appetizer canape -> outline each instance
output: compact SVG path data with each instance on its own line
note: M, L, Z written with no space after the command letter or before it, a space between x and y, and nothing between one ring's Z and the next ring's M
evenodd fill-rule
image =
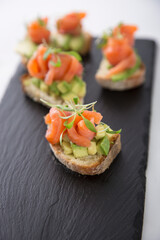
M89 52L91 44L91 40L92 38L90 34L86 32L84 32L82 28L81 21L86 15L85 13L81 12L82 13L74 12L76 13L71 13L66 15L62 18L59 19L56 24L57 29L57 33L53 33L52 39L53 37L53 44L57 47L59 47L65 50L73 50L78 52L83 55L84 55Z
M77 53L72 51L70 52L65 52L60 49L51 48L41 44L36 51L32 57L28 62L27 67L29 74L24 75L21 79L22 87L25 93L34 100L41 103L40 98L41 98L53 104L63 104L65 100L70 100L74 98L72 97L78 96L82 103L84 97L86 93L86 85L82 78L83 68L80 62L81 58Z
M108 168L112 162L117 156L121 149L121 145L120 134L121 130L113 131L108 125L101 122L102 118L102 115L94 110L94 106L96 102L91 103L83 105L78 103L78 98L76 97L71 101L66 101L66 105L55 105L49 104L50 107L52 107L49 112L45 117L45 122L47 125L47 129L45 137L50 144L51 149L59 161L67 167L73 171L77 172L84 175L94 175L102 173ZM93 110L87 110L91 108Z
M26 65L29 59L30 59L37 48L39 44L44 43L42 42L49 43L50 41L50 32L47 25L48 23L48 18L36 18L38 19L34 21L27 25L27 33L25 38L19 42L16 48L16 52L20 54L22 58L22 62L25 66Z
M112 30L109 34L104 34L99 44L102 49L103 57L98 70L96 74L96 80L104 87L113 90L119 90L117 91L125 90L137 87L140 85L142 85L145 79L145 67L140 57L135 49L133 48L134 44L134 34L138 27L131 25L120 24Z

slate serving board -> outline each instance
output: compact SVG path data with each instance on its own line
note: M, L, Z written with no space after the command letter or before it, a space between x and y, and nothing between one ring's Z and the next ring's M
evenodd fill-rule
M61 240L65 239L84 240L128 240L132 239L136 240L141 238L144 205L145 189L145 173L147 161L149 128L151 105L151 96L153 81L153 75L155 48L155 42L148 40L136 40L136 46L147 68L146 79L145 85L139 88L125 92L112 92L103 89L95 82L94 75L98 67L101 57L100 51L96 49L94 42L93 44L91 54L84 59L85 71L84 78L88 85L86 102L98 100L96 108L104 116L103 121L111 125L114 130L122 128L122 151L108 170L104 173L98 176L84 176L74 173L67 169L55 159L44 136L46 129L44 124L43 117L48 111L45 107L39 105L23 95L19 82L19 78L25 71L21 64L18 68L10 83L0 106L0 240L20 240L55 239Z

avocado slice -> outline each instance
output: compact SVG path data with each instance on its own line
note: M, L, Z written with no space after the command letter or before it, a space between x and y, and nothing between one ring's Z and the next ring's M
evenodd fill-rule
M70 43L71 37L69 34L57 34L57 35L53 37L53 40L56 46L63 48L65 50L69 50Z
M57 82L53 82L49 87L49 89L50 93L54 93L56 95L60 95L60 92L58 88L57 87Z
M110 148L110 144L109 140L107 136L106 136L98 142L97 147L97 152L103 155L107 156Z
M19 42L15 50L16 50L16 52L23 56L24 56L29 59L33 54L36 50L37 49L37 45L34 43L28 38L25 39Z
M58 90L62 93L66 93L66 92L70 91L71 87L71 85L65 81L61 81L61 82L57 84L57 86Z
M65 154L67 155L72 154L73 151L72 150L71 144L68 142L64 142L63 140L62 145L62 147L64 151Z
M70 91L70 92L65 93L60 96L64 99L62 100L68 100L66 101L73 100L73 98L77 96L76 94Z
M38 88L40 88L40 84L42 80L41 80L37 78L33 77L34 78L31 78L32 83Z
M139 67L140 67L141 61L140 57L137 55L137 57L135 65L131 68L124 71L118 74L116 74L111 77L112 81L116 82L119 81L124 80L128 78L134 74Z
M91 143L89 147L88 148L88 154L91 155L95 155L97 152L96 142L92 141L91 142Z
M75 76L71 83L71 88L72 92L73 92L80 97L83 97L85 95L86 91L86 85L83 81L82 79L77 76Z
M78 94L79 97L84 97L86 94L86 84L87 83L83 82Z
M48 85L44 83L46 82L42 81L40 83L40 88L42 91L47 93L49 89Z
M74 157L77 158L89 156L88 155L87 147L78 146L78 145L72 143L71 145Z
M97 130L95 138L98 140L103 138L106 134L105 129L104 131L105 127L101 124L100 124L96 126L96 130Z
M70 40L70 49L74 50L75 51L80 51L83 47L84 42L84 38L83 35L79 35L81 36L73 36Z

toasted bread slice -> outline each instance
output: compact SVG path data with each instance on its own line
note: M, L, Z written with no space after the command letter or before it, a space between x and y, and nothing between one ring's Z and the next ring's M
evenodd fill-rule
M48 108L48 105L46 105L43 103L42 103L40 99L46 100L45 101L55 105L60 104L60 105L65 103L63 99L59 96L53 95L52 96L46 93L38 88L33 84L32 83L28 85L25 85L24 82L29 78L31 77L27 74L24 75L20 78L22 79L20 79L23 92L33 100L36 102L41 103L41 104L47 106ZM83 104L83 98L80 98L81 103Z
M130 89L138 87L138 86L142 85L145 79L145 65L142 63L139 69L131 76L127 79L119 81L116 82L111 80L112 79L108 79L104 76L106 76L108 71L107 66L106 68L107 63L105 59L103 59L100 64L100 66L97 72L95 77L96 77L97 82L105 88L107 88L111 90L121 91Z
M103 173L110 165L116 157L120 151L121 149L121 143L120 134L117 134L117 137L107 156L98 155L98 154L92 156L90 155L86 157L80 158L74 158L74 156L72 155L65 155L60 145L51 145L50 143L50 146L54 154L58 160L68 168L83 175L95 175Z

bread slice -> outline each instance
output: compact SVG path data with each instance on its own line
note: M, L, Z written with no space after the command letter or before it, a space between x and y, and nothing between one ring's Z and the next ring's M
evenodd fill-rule
M24 75L20 78L22 79L20 79L23 92L33 100L36 102L41 103L41 104L46 106L49 107L43 103L42 103L40 99L42 99L52 104L60 104L60 105L65 103L63 99L59 96L49 95L35 86L35 85L31 83L32 84L26 85L25 86L24 82L31 77L27 74ZM83 104L83 98L80 98L81 103Z
M121 143L120 134L117 134L117 137L109 152L107 156L98 155L98 154L92 156L90 155L86 157L80 158L74 158L74 156L72 155L65 155L60 145L54 145L50 144L50 146L54 154L58 160L68 168L83 175L95 175L103 173L110 165L116 157L120 151L121 149Z
M142 62L140 68L131 76L127 79L115 82L110 79L106 79L106 77L108 70L106 66L107 66L107 62L106 59L103 59L101 62L98 70L95 77L96 77L97 82L101 85L103 86L101 87L107 88L111 90L121 91L125 90L129 90L130 89L135 88L143 84L145 79L145 66Z

